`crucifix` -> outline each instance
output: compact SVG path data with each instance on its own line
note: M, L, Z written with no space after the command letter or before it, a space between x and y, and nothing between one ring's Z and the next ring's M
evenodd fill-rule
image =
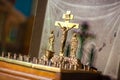
M74 19L73 18L73 14L72 16L71 11L67 11L65 14L64 13L62 18L66 21L65 22L57 21L55 22L55 26L61 27L60 28L62 31L61 41L60 54L58 55L63 56L64 54L64 50L66 42L67 36L68 31L72 29L73 28L79 28L79 24L75 23L70 23L70 20Z

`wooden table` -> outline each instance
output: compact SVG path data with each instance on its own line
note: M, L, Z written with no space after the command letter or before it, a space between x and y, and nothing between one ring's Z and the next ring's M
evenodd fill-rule
M36 69L23 66L9 63L8 62L0 61L0 80L101 80L101 76L100 73L91 72L85 71L71 71L65 70L61 72L56 72L41 70Z

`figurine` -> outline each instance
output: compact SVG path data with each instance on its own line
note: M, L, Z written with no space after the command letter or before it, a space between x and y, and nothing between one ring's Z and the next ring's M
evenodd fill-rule
M49 46L48 50L53 51L54 51L54 40L55 38L54 31L51 31L51 33L49 39Z
M26 62L29 62L30 60L30 56L28 54L26 57Z
M13 56L13 60L14 58L16 61L17 57L17 55L16 52Z
M18 60L23 61L23 57L20 53L18 59Z
M70 57L76 57L76 53L78 46L77 34L75 32L72 37L71 41L70 45L71 43L70 50Z
M38 64L38 60L35 56L34 58L33 56L32 63L37 64Z
M51 61L53 65L51 66L56 67L58 66L58 60L59 62L58 58L59 60L59 56L55 55L51 58Z
M2 57L6 56L5 55L4 51L3 53L2 51Z
M7 58L10 59L11 57L11 53L9 51L8 54Z
M42 64L42 60L39 58L38 60L38 64Z

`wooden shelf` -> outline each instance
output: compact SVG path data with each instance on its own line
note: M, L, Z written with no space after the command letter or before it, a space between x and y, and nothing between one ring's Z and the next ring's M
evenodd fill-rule
M3 76L1 77L0 78L0 80L9 80L7 79L11 78L11 80L19 80L23 79L22 80L26 79L33 80L101 80L101 76L100 73L96 73L87 71L72 71L64 70L60 72L47 71L47 70L32 68L20 65L12 64L7 62L1 61L0 62L0 76Z

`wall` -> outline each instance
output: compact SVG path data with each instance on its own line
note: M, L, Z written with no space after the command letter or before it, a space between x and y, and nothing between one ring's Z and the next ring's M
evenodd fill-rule
M70 22L75 22L80 24L80 26L83 22L87 22L90 28L89 32L94 34L96 35L96 39L93 41L96 45L97 52L96 53L96 59L94 63L94 66L98 68L98 70L102 71L103 73L104 74L109 75L115 78L117 78L118 64L119 60L118 60L120 53L120 32L120 1L118 0L56 0L50 0L48 1L46 17L45 19L44 26L41 43L41 49L39 53L43 53L44 55L44 52L47 47L48 38L51 30L55 30L56 38L57 38L55 41L55 50L56 54L58 54L59 46L57 45L60 45L60 34L58 37L57 35L61 33L61 32L57 26L56 28L54 24L56 20L57 21L62 21L62 14L66 12L67 10L71 10L72 12L75 16L73 21ZM68 33L71 34L71 33L72 32Z

